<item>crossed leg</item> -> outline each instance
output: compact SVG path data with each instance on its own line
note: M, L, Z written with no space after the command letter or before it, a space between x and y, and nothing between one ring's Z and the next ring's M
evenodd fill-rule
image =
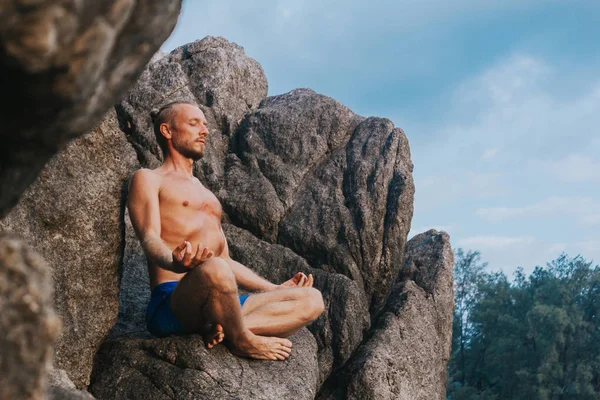
M209 324L221 328L230 345L231 352L237 355L261 359L282 360L288 357L291 351L292 344L286 337L292 334L317 317L323 311L323 303L320 292L313 288L295 288L251 295L242 308L239 303L235 277L228 264L220 258L211 258L198 267L187 273L174 290L171 297L171 309L184 326L191 331L200 332Z
M246 300L242 309L244 324L253 334L282 337L288 337L318 317L324 309L321 293L317 289L310 287L281 289L275 291L253 294Z

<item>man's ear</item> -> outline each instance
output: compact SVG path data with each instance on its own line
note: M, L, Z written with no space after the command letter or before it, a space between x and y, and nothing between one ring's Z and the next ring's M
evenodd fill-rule
M160 131L163 136L168 140L172 139L172 133L170 127L167 123L162 123L159 128Z

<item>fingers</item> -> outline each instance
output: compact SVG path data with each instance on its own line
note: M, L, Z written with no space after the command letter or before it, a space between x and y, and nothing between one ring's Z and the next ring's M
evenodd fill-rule
M174 259L176 259L179 261L181 261L183 257L185 247L187 242L184 241L173 250L172 254Z
M299 287L312 287L314 282L314 279L312 274L308 274L308 278L304 273L300 272L295 275L294 280L298 277L299 277L298 282L297 280L296 285Z
M304 275L302 272L297 272L292 279L293 283L297 285L301 282Z
M204 247L202 243L200 243L196 246L196 250L193 256L191 256L189 264L184 263L185 266L191 268L198 266L198 265L214 255L214 253L208 248ZM191 249L191 244L190 247Z
M193 256L192 253L192 247L191 243L186 241L185 244L185 253L183 257L182 262L184 266L189 266Z
M202 261L204 261L213 256L213 252L207 248L204 248L202 254Z
M308 281L306 285L304 286L308 287L312 287L314 282L314 279L312 274L309 274L308 279Z

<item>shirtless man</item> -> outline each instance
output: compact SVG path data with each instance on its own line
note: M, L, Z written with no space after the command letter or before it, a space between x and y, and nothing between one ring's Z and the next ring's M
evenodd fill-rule
M222 209L218 200L192 173L193 163L203 156L208 132L206 119L202 111L194 104L182 102L169 103L157 113L153 113L154 130L164 155L164 163L154 170L142 169L135 173L130 183L128 205L131 220L148 260L152 294L146 317L148 330L156 336L165 336L175 333L202 333L209 348L225 339L233 354L259 359L283 360L289 357L293 343L286 338L319 316L324 308L321 293L313 287L313 277L300 273L278 286L258 276L246 267L230 258L227 242L221 225ZM248 296L238 296L238 287L254 293Z

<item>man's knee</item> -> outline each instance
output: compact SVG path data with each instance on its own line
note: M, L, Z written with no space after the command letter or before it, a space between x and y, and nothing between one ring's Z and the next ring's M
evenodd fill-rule
M191 271L200 282L201 284L213 287L221 288L223 290L228 290L236 287L235 277L229 265L225 261L220 258L215 257L207 260Z
M321 292L315 288L309 287L311 288L304 288L303 309L305 313L308 322L312 321L319 317L324 310L324 303Z

